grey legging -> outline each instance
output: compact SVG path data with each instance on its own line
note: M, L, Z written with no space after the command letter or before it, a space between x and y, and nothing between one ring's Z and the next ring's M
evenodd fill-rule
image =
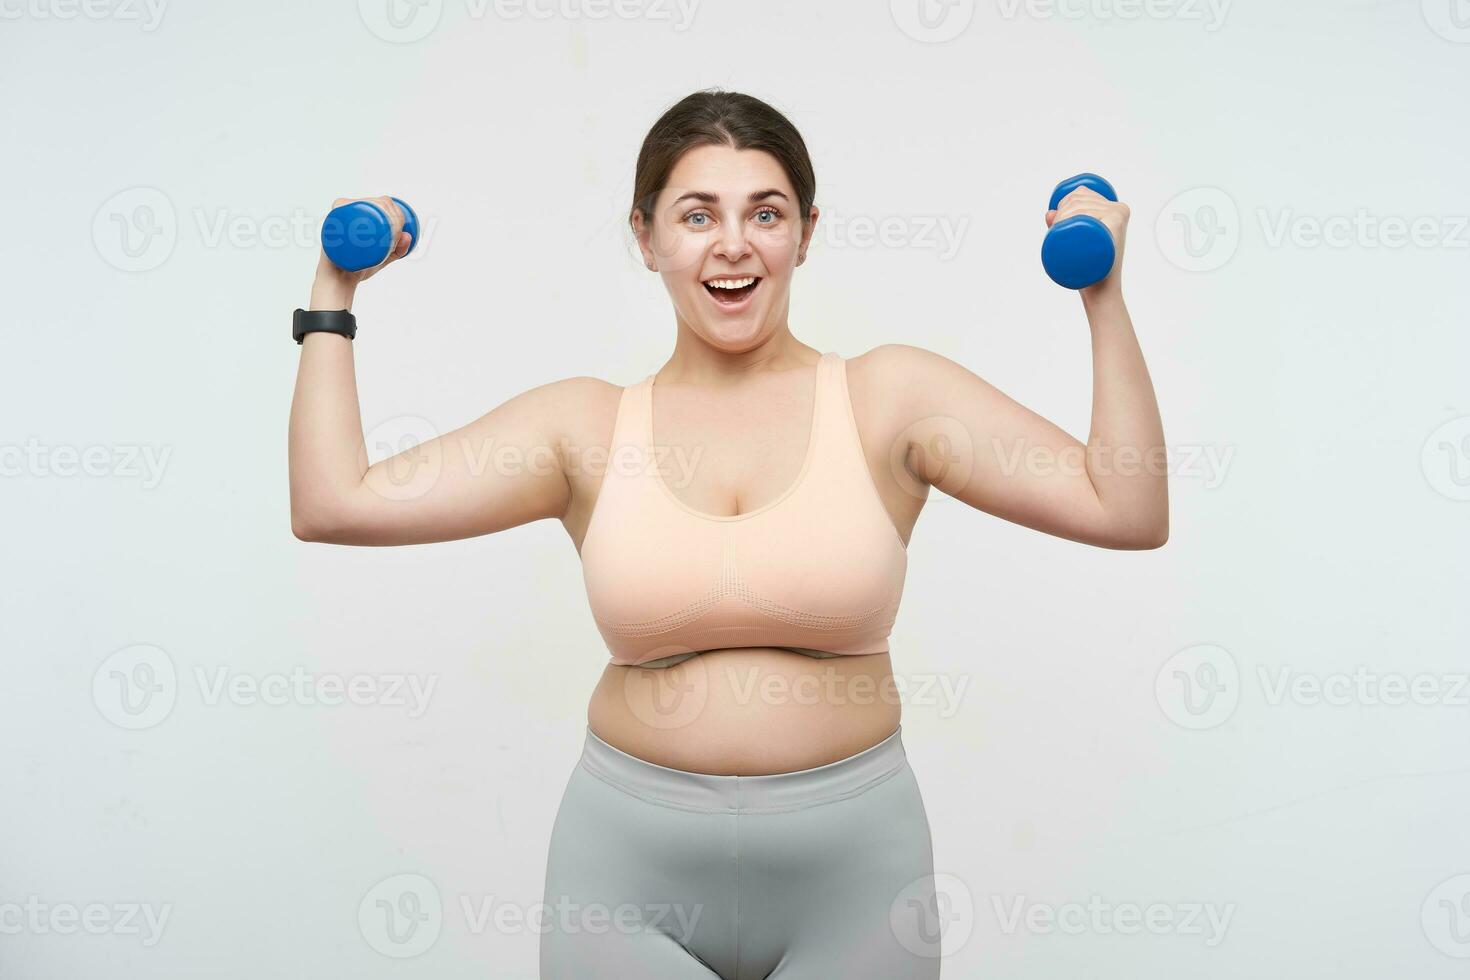
M919 790L903 748L900 729L875 746L831 764L791 773L749 776L699 774L660 766L620 751L589 731L555 819L550 845L540 954L542 980L878 980L932 980L939 976L940 955L930 830Z

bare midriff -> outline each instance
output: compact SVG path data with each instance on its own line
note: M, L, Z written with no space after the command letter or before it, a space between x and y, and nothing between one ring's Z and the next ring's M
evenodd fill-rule
M867 749L891 735L899 726L901 707L888 653L817 658L785 649L760 647L710 650L664 668L607 665L589 703L588 726L598 738L631 755L666 767L707 774L756 775L798 771L837 761Z

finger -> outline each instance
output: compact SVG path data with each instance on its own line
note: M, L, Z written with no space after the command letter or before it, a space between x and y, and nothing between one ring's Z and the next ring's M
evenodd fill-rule
M405 223L405 216L391 196L383 195L374 200L388 215L395 242Z
M1079 215L1087 215L1101 219L1117 216L1125 216L1127 211L1122 211L1115 205L1104 200L1096 203L1088 202L1077 202L1059 209L1059 220Z
M400 231L393 240L394 244L378 268L399 260L406 255L412 242L411 236L407 233Z
M1051 227L1058 218L1058 210L1047 210L1045 217L1045 221L1048 227Z
M1105 200L1102 195L1084 185L1079 185L1062 198L1062 203L1085 200L1089 198L1101 200Z

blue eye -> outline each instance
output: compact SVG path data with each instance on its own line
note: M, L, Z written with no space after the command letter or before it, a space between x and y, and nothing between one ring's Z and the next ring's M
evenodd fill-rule
M693 227L700 228L707 227L711 222L711 216L706 212L701 210L691 212L682 218L681 222ZM767 206L756 213L755 217L759 219L763 216L769 217L770 220L757 220L756 224L772 225L781 218L781 212L776 208Z

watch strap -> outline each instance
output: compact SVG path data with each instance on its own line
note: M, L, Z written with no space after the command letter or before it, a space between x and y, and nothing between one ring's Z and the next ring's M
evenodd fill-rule
M354 314L346 310L315 310L309 311L298 308L293 313L292 337L299 345L303 343L305 334L313 332L326 332L338 334L350 340L355 339L356 325Z

